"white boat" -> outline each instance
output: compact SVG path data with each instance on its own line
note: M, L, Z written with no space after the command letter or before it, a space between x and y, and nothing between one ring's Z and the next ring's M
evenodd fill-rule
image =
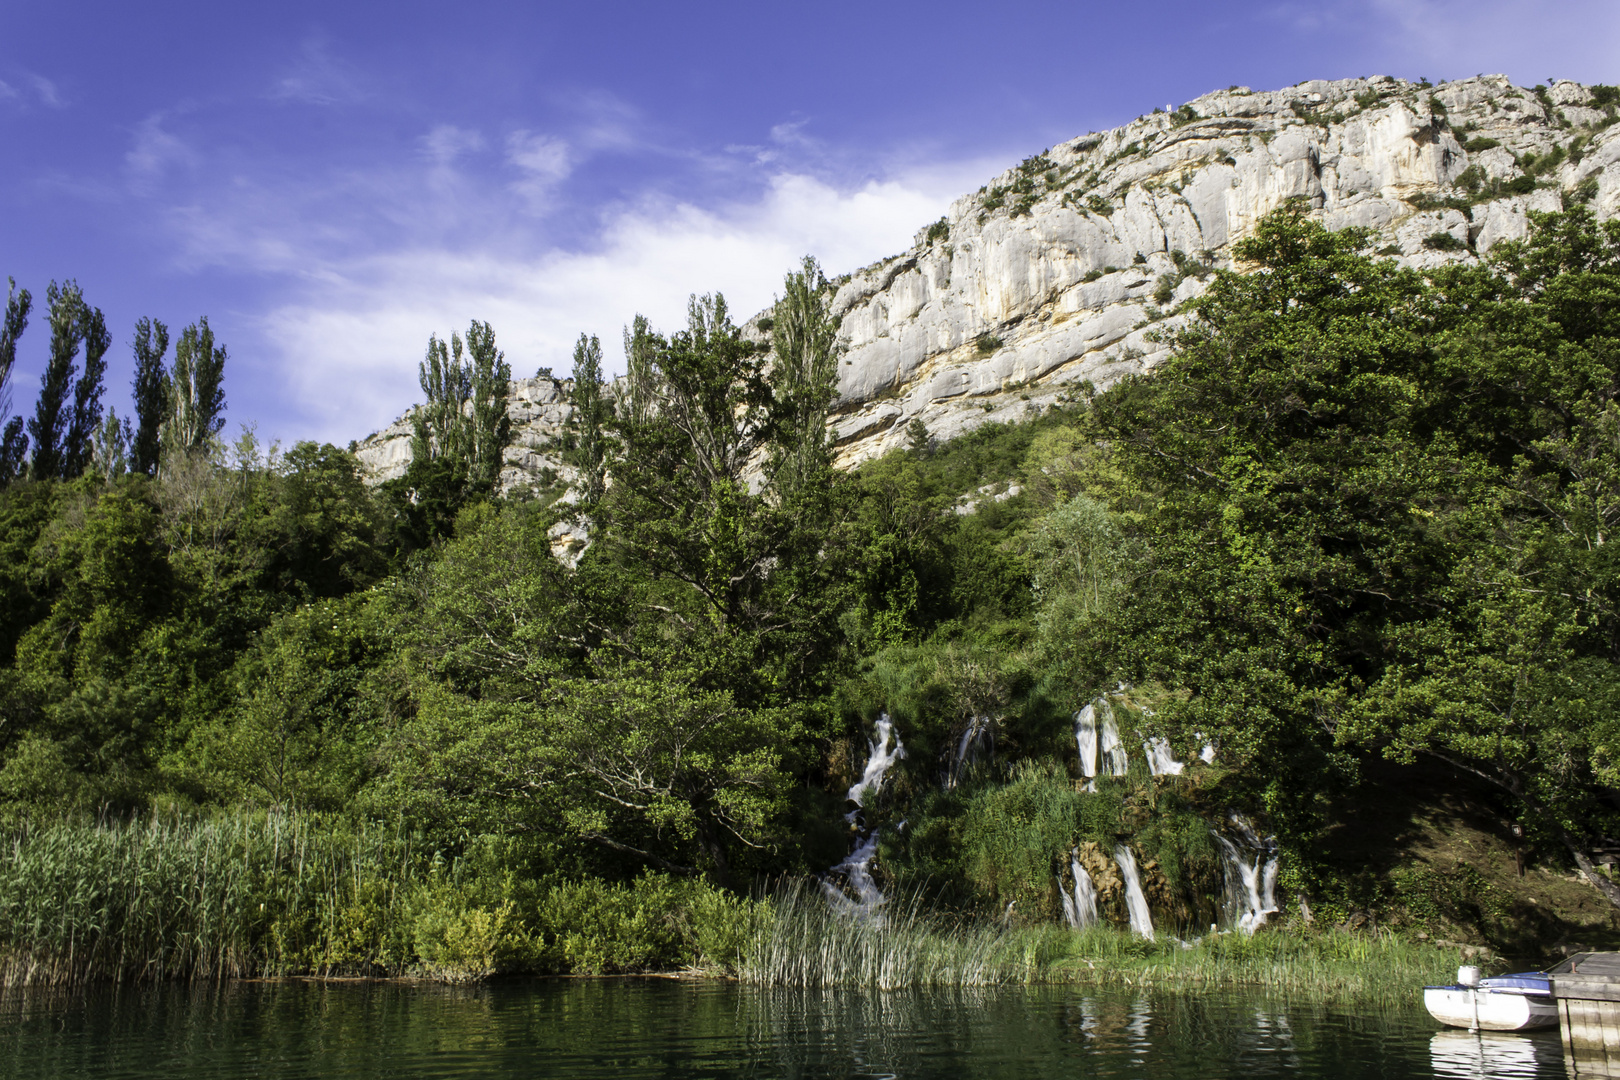
M1480 979L1476 968L1464 968L1459 970L1459 984L1425 987L1424 1004L1434 1018L1448 1026L1487 1031L1522 1031L1555 1026L1558 1022L1558 1013L1550 992L1550 981L1544 972L1528 972Z

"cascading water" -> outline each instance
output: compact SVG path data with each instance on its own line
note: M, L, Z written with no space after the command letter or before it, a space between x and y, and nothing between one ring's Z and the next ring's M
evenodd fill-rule
M1138 873L1134 855L1126 845L1120 844L1115 847L1115 860L1119 867L1124 881L1126 901L1131 930L1143 937L1153 941L1155 935L1150 914Z
M1175 759L1167 740L1160 736L1152 736L1145 739L1143 744L1151 775L1157 776L1168 775L1180 775L1184 769L1184 765Z
M1078 749L1082 774L1089 780L1097 776L1098 736L1095 704L1088 704L1074 716L1074 731Z
M1128 769L1128 756L1121 739L1112 708L1106 698L1099 698L1097 702L1102 719L1101 732L1101 751L1105 774L1113 776L1126 776Z
M829 869L828 873L843 876L845 889L824 878L821 883L823 891L832 905L841 913L861 918L872 918L886 900L870 873L870 865L877 852L878 829L873 827L860 834L851 855ZM844 815L846 822L853 826L864 822L862 813L867 801L880 791L888 770L893 764L906 756L902 742L887 714L882 714L876 726L877 739L869 742L869 757L860 780L848 790L847 799L857 807Z
M1247 821L1235 812L1229 818L1230 837L1220 830L1211 830L1222 852L1224 868L1224 893L1223 914L1228 927L1250 934L1264 924L1268 915L1279 910L1275 900L1278 860L1274 838L1262 840Z
M1066 922L1071 928L1085 929L1098 923L1097 893L1091 877L1079 860L1079 848L1074 848L1071 854L1071 867L1074 883L1074 890L1072 894L1065 887L1060 879L1058 884Z
M982 750L989 748L993 753L993 735L990 718L986 716L975 716L970 721L960 740L946 778L946 789L953 789L960 781L967 767L977 760Z

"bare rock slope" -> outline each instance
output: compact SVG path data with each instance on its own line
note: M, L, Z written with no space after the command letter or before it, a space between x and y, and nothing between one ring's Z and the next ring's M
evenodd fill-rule
M1519 88L1497 75L1430 86L1386 77L1306 83L1268 93L1233 86L1101 134L1082 136L1033 156L952 205L946 217L919 230L911 249L840 279L833 303L844 346L832 424L842 467L851 467L905 442L909 421L920 418L934 437L947 440L990 420L1018 420L1091 387L1101 389L1128 373L1149 371L1166 356L1150 331L1167 327L1178 306L1202 291L1211 268L1231 266L1230 248L1268 212L1298 197L1332 230L1359 225L1377 231L1379 252L1418 267L1479 258L1497 242L1525 235L1528 213L1586 202L1602 218L1620 214L1620 93L1563 81L1549 87ZM565 383L542 377L512 384L513 445L508 449L502 486L566 484L568 471L549 449L568 412ZM400 474L409 460L409 421L405 418L360 443L358 453L379 481Z

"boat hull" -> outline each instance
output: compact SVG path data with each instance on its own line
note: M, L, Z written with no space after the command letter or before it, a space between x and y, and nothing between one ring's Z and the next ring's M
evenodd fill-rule
M1461 986L1424 988L1425 1007L1436 1020L1453 1027L1472 1028L1476 1021L1475 1000L1477 995L1477 1025L1482 1031L1522 1031L1555 1026L1558 1022L1557 1007L1548 996L1488 990L1473 991Z

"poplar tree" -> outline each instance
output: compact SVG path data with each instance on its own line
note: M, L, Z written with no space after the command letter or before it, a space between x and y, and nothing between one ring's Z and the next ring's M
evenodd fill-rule
M604 392L602 370L602 352L599 338L581 333L575 347L573 357L573 385L570 395L572 410L566 427L572 445L568 451L570 460L580 471L580 491L582 503L589 508L599 502L604 492L608 439L606 428L609 417L609 408Z
M771 328L774 360L771 376L779 429L771 460L771 473L779 496L785 503L815 488L825 489L832 459L832 445L827 436L828 409L835 396L838 320L830 314L830 290L815 259L806 255L799 269L786 274L783 296L775 303Z
M136 324L133 346L136 364L132 388L137 420L130 442L130 470L148 475L155 475L161 453L161 428L168 415L169 388L165 360L169 344L169 331L164 323L143 317Z
M494 331L489 323L474 320L469 326L467 342L471 371L472 408L470 445L469 478L477 490L494 491L502 467L504 448L510 440L510 422L507 411L511 372L502 352L497 349Z
M416 411L413 419L412 462L424 465L439 461L464 468L468 483L474 490L492 491L499 476L503 452L510 436L510 422L506 413L510 367L497 347L491 324L474 320L470 325L466 341L453 332L448 344L431 334L426 357L419 365L419 382L426 400Z
M176 345L173 370L168 382L169 409L162 433L163 448L171 452L191 453L204 446L223 427L225 400L222 384L227 353L224 345L218 345L204 316L199 322L184 329Z
M64 429L64 411L76 371L75 363L80 348L82 294L77 284L71 280L60 286L53 280L46 293L51 331L50 356L36 405L35 414L28 427L33 449L30 471L35 480L57 479L64 475L66 460L63 443Z
M14 279L8 277L8 296L3 323L0 327L0 420L4 425L0 433L0 488L5 487L23 471L28 442L23 430L24 422L21 416L9 417L11 402L11 374L15 359L17 340L25 330L33 299L27 289L18 290Z
M84 368L75 387L73 408L63 449L62 474L66 480L80 476L91 463L102 424L102 396L104 389L105 355L110 345L110 338L102 311L81 301L79 308L79 333L84 349Z

